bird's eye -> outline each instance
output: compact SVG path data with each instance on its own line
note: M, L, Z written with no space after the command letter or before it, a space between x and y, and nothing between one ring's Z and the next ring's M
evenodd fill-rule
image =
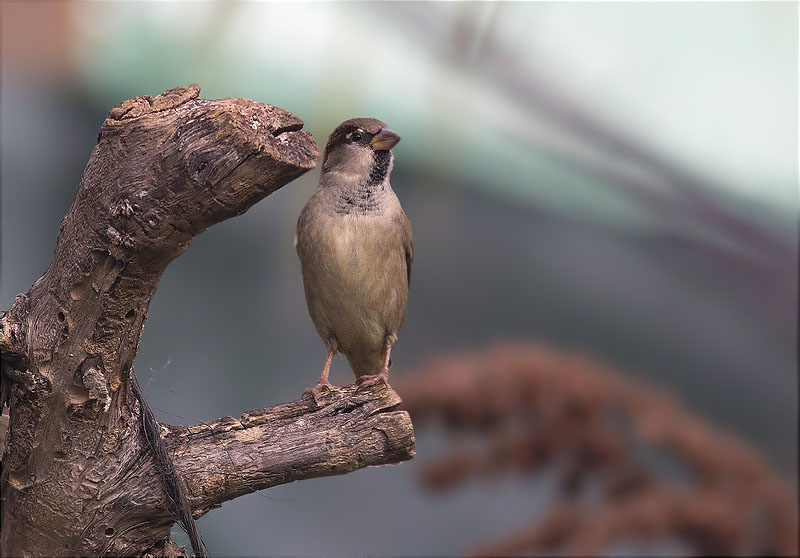
M361 141L362 137L362 135L360 132L356 131L351 134L351 138L354 142L358 142Z

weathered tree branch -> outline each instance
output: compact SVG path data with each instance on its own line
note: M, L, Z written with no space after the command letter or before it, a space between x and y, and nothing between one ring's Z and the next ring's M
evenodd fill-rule
M408 413L396 409L402 400L392 389L380 384L369 388L344 387L335 389L319 397L319 405L310 397L269 408L248 411L239 419L228 417L187 427L164 426L164 437L178 471L188 484L188 496L196 518L227 500L262 489L303 479L347 473L366 466L404 461L414 456L414 433Z
M171 546L164 543L174 518L142 429L142 410L132 388L131 370L151 298L168 263L187 249L194 237L213 224L236 215L314 166L319 153L311 135L302 131L302 121L282 109L243 99L203 100L197 85L172 89L159 96L130 99L112 110L103 124L73 204L63 220L53 260L45 274L0 317L3 382L11 413L3 465L2 550L4 555L133 555ZM330 403L309 414L310 399L243 416L242 420L224 419L189 429L164 426L195 512L201 514L238 494L307 476L342 473L366 465L398 461L413 455L413 434L406 414L380 411L396 405L393 391L343 391L332 394ZM303 415L309 430L288 417L293 411ZM297 448L284 444L287 433L293 433ZM375 433L381 430L391 432L380 445ZM349 454L336 440L354 445ZM246 454L259 456L256 463L246 462Z

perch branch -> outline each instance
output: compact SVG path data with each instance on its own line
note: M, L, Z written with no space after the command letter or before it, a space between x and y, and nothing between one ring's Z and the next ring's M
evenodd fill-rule
M318 404L310 397L264 409L248 411L239 419L226 417L210 422L184 427L162 425L164 438L177 470L187 484L187 493L194 515L198 517L228 500L259 490L304 479L348 473L365 466L395 463L414 457L414 432L408 413L397 409L401 399L391 388L380 385L368 388L345 387L336 388L320 397Z

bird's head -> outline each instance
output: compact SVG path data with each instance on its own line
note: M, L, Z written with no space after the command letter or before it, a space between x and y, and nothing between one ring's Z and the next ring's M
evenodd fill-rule
M331 135L326 145L323 162L323 171L328 172L333 171L351 175L370 174L376 164L381 163L387 165L391 163L392 156L390 150L400 141L400 137L392 131L380 120L369 118L355 118L346 121L339 125Z

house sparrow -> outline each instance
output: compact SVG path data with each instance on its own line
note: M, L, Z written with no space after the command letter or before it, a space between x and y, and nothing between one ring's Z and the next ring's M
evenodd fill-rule
M390 184L389 178L393 165L392 148L401 138L377 119L356 118L344 122L331 134L325 149L319 187L306 204L298 220L295 242L301 264L306 300L311 318L329 351L317 387L308 390L314 397L332 387L328 379L332 358L338 352L346 356L360 385L387 382L391 351L406 312L412 260L412 231L408 220Z

